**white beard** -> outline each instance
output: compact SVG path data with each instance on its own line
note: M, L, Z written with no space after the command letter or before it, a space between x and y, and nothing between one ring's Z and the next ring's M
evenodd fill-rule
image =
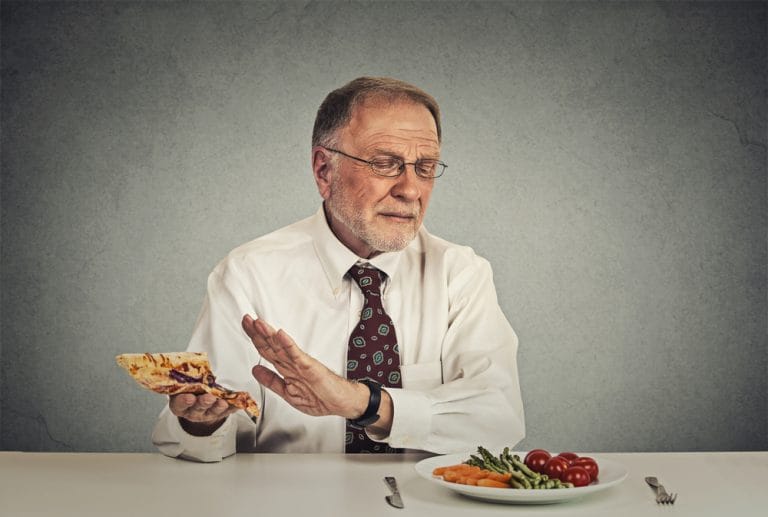
M398 232L385 232L366 222L363 214L356 210L345 186L338 176L334 175L331 180L329 197L325 202L327 210L337 220L349 229L351 233L376 251L389 252L402 250L414 239L418 231L418 206L415 210L416 214L413 225L406 225Z

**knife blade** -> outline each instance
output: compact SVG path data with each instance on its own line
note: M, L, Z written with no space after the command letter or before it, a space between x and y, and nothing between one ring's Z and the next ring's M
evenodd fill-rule
M404 508L404 504L400 495L395 478L391 476L384 477L385 484L389 487L392 492L392 495L385 496L386 501L392 506L400 509Z

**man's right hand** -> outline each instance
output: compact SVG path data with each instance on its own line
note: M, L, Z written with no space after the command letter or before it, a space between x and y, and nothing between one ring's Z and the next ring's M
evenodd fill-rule
M187 433L197 436L209 436L225 422L225 418L239 409L232 406L224 400L207 393L198 395L189 393L184 393L171 396L169 402L169 408L172 413L179 418L180 425Z

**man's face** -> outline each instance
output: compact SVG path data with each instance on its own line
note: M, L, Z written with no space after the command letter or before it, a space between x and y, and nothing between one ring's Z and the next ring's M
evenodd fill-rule
M399 177L384 177L375 175L368 165L337 154L334 158L338 167L329 166L326 188L319 184L324 199L332 230L341 241L359 256L368 258L382 252L402 250L415 237L423 221L435 180L418 177L410 164ZM427 158L438 159L440 150L434 118L426 107L411 102L381 103L368 101L356 108L348 125L340 131L337 148L345 153L368 160L376 156L386 155L399 157L410 163Z

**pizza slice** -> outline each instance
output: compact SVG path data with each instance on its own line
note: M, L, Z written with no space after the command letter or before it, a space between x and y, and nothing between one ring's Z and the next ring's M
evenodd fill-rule
M254 421L259 415L259 407L248 392L231 390L217 384L206 353L192 352L173 352L171 353L145 353L121 354L116 357L117 363L128 371L132 378L142 386L157 393L172 395L183 393L191 393L196 394L209 393L227 401L231 405L246 411Z

